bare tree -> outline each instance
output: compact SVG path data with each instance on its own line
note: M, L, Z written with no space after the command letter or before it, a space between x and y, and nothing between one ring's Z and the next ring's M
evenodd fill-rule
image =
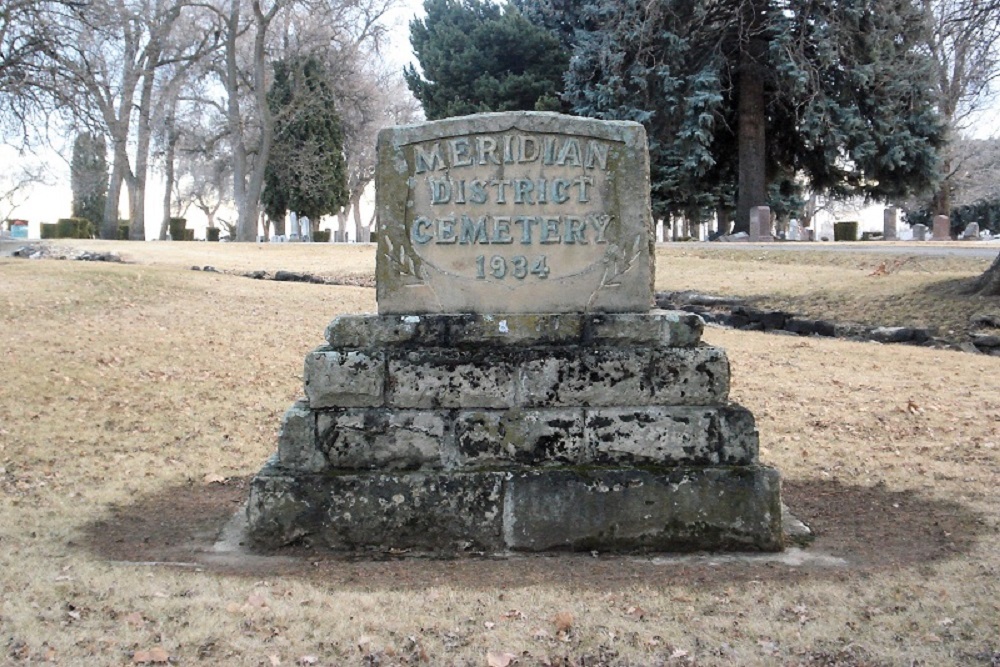
M46 182L43 168L36 165L22 166L0 173L0 222L10 219L17 209L25 203L29 192L32 187Z
M123 183L127 188L129 198L130 238L145 239L145 192L149 165L154 109L159 106L158 94L171 88L158 81L166 72L165 67L198 59L213 48L213 32L187 29L185 38L175 33L175 29L187 20L190 24L194 10L188 0L89 0L84 4L44 3L44 18L49 31L57 36L58 44L50 53L49 79L38 83L47 90L56 107L65 111L73 122L103 132L111 139L112 171L108 191L108 201L101 230L102 238L117 237L118 206ZM174 67L171 72L183 72L185 67Z
M939 113L948 125L950 141L942 157L942 182L933 198L932 207L936 214L948 215L952 206L952 199L961 180L960 175L966 167L960 139L972 116L991 101L991 85L1000 74L1000 3L977 0L921 0L925 16L930 24L927 31L928 47L934 59L936 92Z
M216 216L225 203L231 202L231 190L233 183L232 156L229 150L226 128L218 111L200 97L188 99L175 118L176 148L177 153L176 178L173 184L174 197L180 212L192 205L206 216L208 227L216 227Z
M387 126L412 122L420 117L419 103L412 95L398 72L376 69L380 64L371 65L369 60L360 59L355 68L340 70L347 75L344 81L338 81L337 86L341 91L341 115L344 132L344 153L347 162L349 202L337 215L339 232L343 238L348 219L353 216L355 239L359 241L370 228L372 220L366 222L362 220L361 202L366 190L374 178L376 162L375 146L378 130Z
M381 20L395 0L216 0L217 4L208 4L219 17L223 55L217 63L216 72L224 90L224 106L233 166L233 195L237 211L236 240L250 241L256 238L264 173L273 142L274 122L266 98L272 61L291 56L330 51L349 53L366 44L377 46L384 31Z
M35 90L33 83L45 54L51 47L52 41L40 18L40 8L36 0L5 0L0 6L0 130L9 136L19 132L24 143L29 139L29 117L34 110Z

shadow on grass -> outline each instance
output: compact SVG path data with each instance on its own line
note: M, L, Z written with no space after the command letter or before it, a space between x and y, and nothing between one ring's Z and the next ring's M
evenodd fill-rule
M841 577L852 571L888 571L962 557L971 549L982 526L976 514L958 503L928 499L912 491L896 492L877 487L849 486L826 480L793 480L784 482L784 500L794 514L812 527L817 539L806 551L846 559L847 566L801 565L793 566L766 559L735 559L712 563L709 557L667 559L563 553L495 558L461 558L450 560L381 557L352 558L301 548L282 550L266 555L238 554L220 558L212 554L212 545L227 522L239 508L247 495L248 478L234 478L223 484L178 486L144 497L134 504L113 508L109 516L82 527L83 546L102 558L113 561L195 565L209 571L238 576L293 576L321 580L329 585L370 590L450 586L502 588L542 585L615 590L624 585L640 583L659 587L694 582L709 584L755 579L791 579L820 576Z

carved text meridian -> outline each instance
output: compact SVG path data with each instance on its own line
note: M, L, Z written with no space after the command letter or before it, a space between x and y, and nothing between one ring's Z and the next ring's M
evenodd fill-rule
M609 147L607 143L591 139L583 141L576 137L536 136L524 134L508 134L503 136L487 135L465 136L435 142L428 146L416 145L414 156L414 170L417 174L432 171L464 167L541 162L542 164L607 170Z

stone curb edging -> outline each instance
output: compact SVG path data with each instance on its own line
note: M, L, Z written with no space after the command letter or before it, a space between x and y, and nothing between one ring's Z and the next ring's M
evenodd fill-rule
M657 308L676 310L698 314L705 322L739 330L758 331L787 335L835 337L855 341L870 341L882 343L900 343L918 346L1000 356L1000 336L974 333L967 342L955 343L936 337L932 329L915 327L868 326L858 323L801 318L796 314L778 310L765 310L752 307L743 299L683 291L670 292L656 292L655 297Z

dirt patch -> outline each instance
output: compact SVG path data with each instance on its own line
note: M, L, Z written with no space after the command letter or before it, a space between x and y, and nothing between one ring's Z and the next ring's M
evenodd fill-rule
M322 579L338 586L384 587L391 590L448 584L483 589L531 586L553 581L573 581L590 589L595 585L609 590L649 573L650 557L580 554L518 555L507 558L467 558L436 560L379 553L351 556L294 547L245 558L214 559L211 551L223 528L247 497L249 477L239 477L220 484L186 484L140 498L134 504L113 506L107 516L82 527L82 546L104 559L125 562L198 564L207 569L258 577L278 574ZM795 515L813 529L816 538L807 550L844 559L851 571L895 570L917 565L927 565L968 552L983 524L975 514L959 504L923 498L912 491L896 492L880 487L863 487L816 479L785 482L783 496ZM788 567L766 559L726 560L725 565L681 557L674 562L657 557L657 564L670 563L670 567L657 569L657 579L665 585L693 579L707 585L720 585L740 579L786 578L795 574L841 576L840 569L819 564Z

